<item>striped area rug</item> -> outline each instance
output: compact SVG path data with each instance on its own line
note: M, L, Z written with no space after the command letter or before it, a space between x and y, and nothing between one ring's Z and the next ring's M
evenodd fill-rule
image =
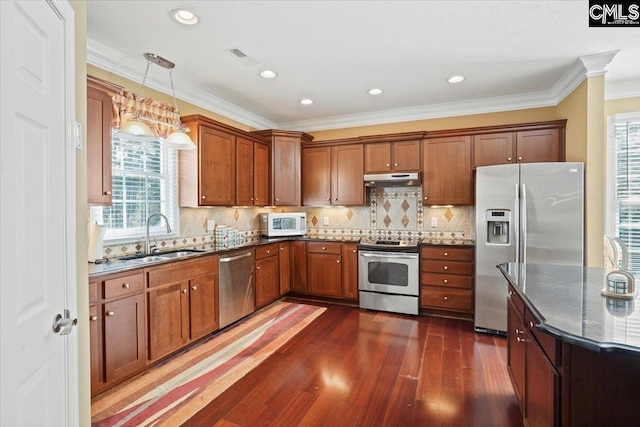
M96 397L92 402L92 425L101 427L112 426L177 426L183 423L276 351L327 309L322 307L279 301L256 313L227 330L201 343L163 364L153 368L142 375Z

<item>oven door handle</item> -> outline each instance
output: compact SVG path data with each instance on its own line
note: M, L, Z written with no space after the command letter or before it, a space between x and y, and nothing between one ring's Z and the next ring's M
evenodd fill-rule
M407 255L407 254L385 253L382 255L378 253L365 253L361 252L360 251L359 256L369 258L376 258L383 259L387 258L402 259L409 259L409 260L418 258L418 254Z

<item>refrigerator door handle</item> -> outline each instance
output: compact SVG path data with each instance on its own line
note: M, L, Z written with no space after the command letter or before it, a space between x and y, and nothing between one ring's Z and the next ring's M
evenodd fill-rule
M519 200L519 184L514 184L515 190L515 195L514 200L515 204L514 209L514 218L513 222L514 226L512 228L512 233L515 237L515 246L516 254L515 261L520 263L520 241L519 206L520 205Z
M521 235L522 241L522 257L521 262L525 264L527 257L527 203L526 186L523 182L522 187L522 213L521 217L522 221Z

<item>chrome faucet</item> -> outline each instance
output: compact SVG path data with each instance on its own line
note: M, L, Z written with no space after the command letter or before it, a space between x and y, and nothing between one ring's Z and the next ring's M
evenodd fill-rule
M149 215L146 221L146 238L145 242L146 254L150 254L151 252L150 241L149 230L150 220L155 216L159 216L165 219L167 233L171 233L171 231L172 231L167 218L164 214L160 213L154 213L150 215ZM157 249L154 244L154 251L157 251Z

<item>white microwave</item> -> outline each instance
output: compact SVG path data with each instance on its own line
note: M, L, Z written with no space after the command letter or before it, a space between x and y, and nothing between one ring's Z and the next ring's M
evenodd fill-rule
M269 237L294 236L306 235L306 213L264 213L260 215L260 232L262 236Z

